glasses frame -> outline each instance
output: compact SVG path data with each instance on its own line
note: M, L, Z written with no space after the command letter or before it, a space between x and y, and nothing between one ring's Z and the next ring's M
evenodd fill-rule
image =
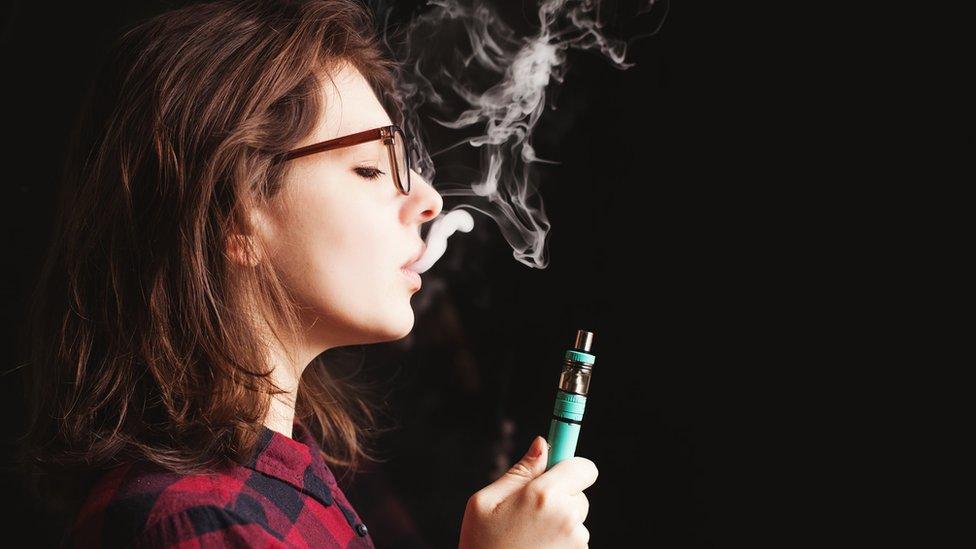
M402 129L395 124L384 126L316 143L289 151L284 154L283 161L287 161L296 158L316 153L360 144L375 140L381 140L388 149L395 184L401 193L408 196L410 189L410 175L411 167L410 158L411 154L410 143ZM407 172L405 178L401 178L399 167L397 162L394 143L396 133L399 133L404 146L405 163Z

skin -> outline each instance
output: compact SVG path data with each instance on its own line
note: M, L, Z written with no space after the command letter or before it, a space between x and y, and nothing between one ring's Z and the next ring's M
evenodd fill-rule
M300 302L307 332L272 349L273 375L277 384L290 392L274 399L265 426L291 437L298 383L305 368L317 355L332 347L394 340L406 337L415 322L409 300L417 288L399 269L421 250L420 227L440 214L443 199L417 172L411 175L411 195L403 196L393 184L387 152L379 140L369 143L294 159L279 201L273 207L255 212L255 241L233 246L242 240L230 238L231 254L241 262L272 261ZM459 547L463 549L559 549L588 547L589 533L583 524L590 506L583 490L593 484L598 473L592 461L579 457L568 458L545 472L549 446L538 436L529 452L504 475L472 496L465 510ZM389 124L389 117L363 77L355 69L345 68L322 85L326 108L315 131L298 147ZM356 168L378 168L386 173L375 179L365 178Z
M279 198L273 206L253 212L257 233L247 245L253 255L242 253L243 245L234 245L239 239L231 239L228 251L242 263L271 261L301 304L306 334L288 336L283 346L275 340L271 358L276 384L290 392L274 398L265 426L291 437L297 391L302 372L317 355L334 347L398 340L409 334L415 321L409 298L419 289L400 272L401 267L423 248L419 228L442 212L442 198L419 173L412 171L410 195L403 195L395 186L387 148L379 139L374 141L293 159ZM296 147L300 147L392 123L390 117L363 76L349 64L321 81L325 108L314 131Z

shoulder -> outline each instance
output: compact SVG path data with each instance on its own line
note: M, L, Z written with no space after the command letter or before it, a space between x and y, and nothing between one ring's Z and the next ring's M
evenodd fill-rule
M235 546L236 541L265 539L272 548L278 539L268 530L259 506L249 505L242 492L249 470L239 467L206 474L179 474L153 464L139 462L127 464L105 471L92 485L73 522L69 537L72 546L126 547L131 543L143 547L164 547L189 541Z
M185 547L189 544L202 547L285 547L285 543L266 529L266 526L243 516L232 510L212 504L202 504L189 506L177 512L159 517L132 538L132 542L124 546L141 549L158 548Z

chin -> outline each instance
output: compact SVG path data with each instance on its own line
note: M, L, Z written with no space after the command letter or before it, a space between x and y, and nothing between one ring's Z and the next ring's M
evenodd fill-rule
M415 323L415 319L413 311L408 305L406 313L400 321L392 340L397 340L402 339L409 335L413 328Z
M373 330L370 339L372 343L395 341L402 339L408 336L414 327L415 319L412 309L408 306L405 310L396 309L397 314L388 317L380 328Z

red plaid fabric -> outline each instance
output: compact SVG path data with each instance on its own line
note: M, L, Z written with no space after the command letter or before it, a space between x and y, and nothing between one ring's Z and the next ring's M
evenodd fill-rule
M203 475L180 475L148 463L130 463L108 470L95 481L61 547L197 548L202 547L259 547L374 548L369 532L340 489L307 428L296 419L292 439L264 426L255 457L249 463Z

